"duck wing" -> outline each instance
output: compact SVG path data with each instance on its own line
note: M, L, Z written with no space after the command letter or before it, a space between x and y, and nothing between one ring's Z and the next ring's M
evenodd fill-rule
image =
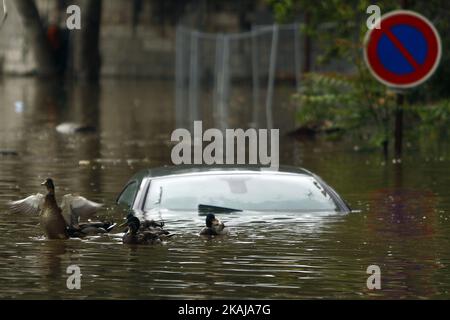
M97 210L103 206L103 204L97 203L80 196L68 194L63 197L61 207L63 216L69 226L77 225L81 218L88 219L97 212Z
M39 213L42 209L45 202L45 196L39 193L35 195L32 195L24 199L9 202L9 207L11 212L16 213L22 213L39 214Z

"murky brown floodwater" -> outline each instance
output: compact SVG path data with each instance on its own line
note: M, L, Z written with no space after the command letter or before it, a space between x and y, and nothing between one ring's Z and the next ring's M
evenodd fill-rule
M120 234L64 241L48 241L42 237L37 216L13 215L6 210L7 201L42 191L39 184L48 175L56 180L58 196L74 191L107 205L98 213L101 218L121 221L122 217L114 205L115 198L128 178L139 169L170 163L170 134L174 128L173 103L173 84L169 82L103 80L100 87L67 86L63 91L58 84L42 83L32 79L3 79L0 83L0 149L15 149L19 155L0 155L0 298L150 298L289 298L449 298L450 282L450 198L449 153L446 145L425 143L424 149L414 146L408 150L402 165L385 163L378 152L354 152L351 145L322 142L300 142L282 138L282 163L306 167L324 178L359 212L346 215L299 216L282 219L278 216L244 217L238 215L222 216L223 220L234 226L232 234L228 238L205 241L196 235L203 223L203 217L182 215L166 217L167 228L179 234L163 246L131 248L121 244ZM67 136L55 132L55 125L65 121L84 121L99 128L98 134ZM380 265L382 272L382 290L374 292L366 288L366 268L373 264ZM67 290L66 285L66 268L72 264L80 265L82 274L82 290ZM23 101L23 112L20 106L15 107L16 101Z

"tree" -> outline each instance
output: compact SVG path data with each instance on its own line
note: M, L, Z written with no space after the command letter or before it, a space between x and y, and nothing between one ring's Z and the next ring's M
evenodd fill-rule
M81 9L81 30L74 30L70 31L72 34L71 41L73 41L72 63L71 75L78 79L95 81L99 78L100 64L99 41L102 0L79 0L75 2ZM67 64L57 63L66 59L65 52L57 52L53 51L47 38L45 28L43 24L34 0L16 0L15 4L25 29L26 37L30 43L36 62L36 74L39 76L48 76L55 75L59 72L64 73L58 66ZM65 15L66 8L63 5L60 10L64 10Z
M81 30L74 31L75 35L74 36L73 69L73 76L78 79L95 81L98 80L101 64L101 60L99 48L100 26L102 6L102 0L79 0L78 2L82 12L81 19Z
M401 152L401 139L403 111L403 99L406 104L405 115L411 118L410 107L415 104L429 105L450 96L448 89L450 68L448 63L449 58L445 55L435 76L419 87L409 91L407 96L396 93L378 82L370 75L362 57L363 40L367 30L366 21L369 16L366 12L367 7L372 3L368 0L352 0L346 1L334 0L314 2L303 0L269 0L278 21L286 21L299 14L307 12L310 18L302 29L304 35L311 35L320 50L320 54L316 60L318 64L332 60L347 61L348 66L356 70L351 74L312 74L306 77L301 91L297 96L302 107L299 112L299 118L302 123L310 123L347 129L346 132L356 133L377 145L382 145L386 155L390 138L395 134L395 150L397 157ZM430 0L426 2L401 0L393 1L382 0L376 2L383 14L396 9L405 8L419 12L430 19L442 33L449 28L450 4L443 0ZM431 112L445 113L447 102L431 108ZM450 45L449 37L442 37L443 53ZM394 124L396 131L391 130ZM427 118L433 118L432 114Z
M48 76L55 75L57 69L51 48L47 40L42 22L41 21L39 13L35 3L33 0L15 0L14 2L24 27L26 36L31 45L32 51L34 55L36 63L36 74L40 76Z

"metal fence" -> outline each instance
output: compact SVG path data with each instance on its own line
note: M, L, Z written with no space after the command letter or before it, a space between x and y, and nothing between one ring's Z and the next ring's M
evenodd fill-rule
M301 44L298 24L282 25L256 26L249 32L226 34L217 34L205 33L179 26L176 35L176 126L190 128L194 120L202 120L217 128L222 129L238 126L274 128L274 96L276 79L287 78L293 80L298 89L300 82L301 65L300 56Z

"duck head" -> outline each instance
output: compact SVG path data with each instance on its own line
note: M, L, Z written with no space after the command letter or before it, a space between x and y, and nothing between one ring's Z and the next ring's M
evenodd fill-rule
M125 218L123 219L125 220L122 224L118 225L118 227L122 227L126 226L128 227L130 222L134 221L131 219L134 217L133 213L129 212Z
M213 229L214 231L218 233L223 232L221 231L225 229L225 226L223 222L216 218L214 214L210 213L206 216L206 227Z
M206 224L206 227L211 228L213 224L217 219L216 219L214 214L210 213L208 214L207 215L205 220Z
M47 178L44 182L41 183L41 186L45 186L49 192L54 192L55 188L53 181L51 178Z
M132 234L136 234L138 231L140 227L140 223L139 219L133 216L127 218L127 223L129 231Z
M206 227L211 228L214 226L218 225L220 222L215 216L214 214L210 213L206 215Z

